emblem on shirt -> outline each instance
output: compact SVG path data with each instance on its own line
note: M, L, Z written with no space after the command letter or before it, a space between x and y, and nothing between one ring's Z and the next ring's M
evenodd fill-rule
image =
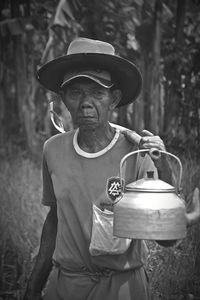
M121 181L119 177L112 177L107 180L106 192L108 197L108 198L114 202L121 196L122 190ZM124 182L122 180L122 186Z

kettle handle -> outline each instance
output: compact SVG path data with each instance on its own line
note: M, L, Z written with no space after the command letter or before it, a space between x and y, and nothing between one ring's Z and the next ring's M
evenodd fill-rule
M179 178L177 186L177 190L179 194L181 190L181 185L182 175L183 171L182 164L179 158L173 154L166 151L159 150L155 148L150 148L152 149L141 149L131 152L127 154L121 159L120 164L120 181L122 188L123 191L125 186L125 180L123 185L123 179L122 172L124 164L128 157L129 157L135 154L142 153L148 153L152 159L159 159L161 155L161 153L168 155L176 159L179 165Z

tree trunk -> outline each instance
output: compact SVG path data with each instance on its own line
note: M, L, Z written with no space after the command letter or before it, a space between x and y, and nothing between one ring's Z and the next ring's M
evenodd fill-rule
M151 131L155 134L159 134L162 130L163 125L164 107L163 99L161 98L160 85L160 48L161 42L162 10L162 3L160 0L156 0L155 5L155 11L154 15L155 15L152 26L152 39L153 41L149 49L143 49L144 65L143 79L144 105L144 118L145 128Z
M137 101L133 103L132 108L132 116L133 116L131 128L132 129L137 132L140 133L144 128L144 104L141 95Z
M187 3L187 0L177 0L176 18L176 41L180 48L184 40L184 34L183 36L184 30L183 32L185 16Z
M17 35L14 40L15 56L16 68L15 73L16 71L16 97L18 104L18 113L22 129L26 138L26 141L28 148L33 155L37 152L38 142L36 133L35 128L35 118L36 110L34 102L35 102L35 96L37 91L38 85L34 75L33 62L28 62L28 56L25 51L24 39L22 35ZM27 36L25 36L27 43L29 43L32 41L28 41ZM28 74L28 67L29 65L29 70L31 74Z

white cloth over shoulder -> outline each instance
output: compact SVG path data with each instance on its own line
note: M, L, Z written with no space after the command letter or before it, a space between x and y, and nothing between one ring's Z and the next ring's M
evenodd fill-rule
M93 205L93 218L92 231L91 240L89 248L90 254L94 256L103 255L107 254L116 255L124 253L129 247L132 240L124 238L120 238L113 236L113 219L114 215L112 211L99 209L96 205Z

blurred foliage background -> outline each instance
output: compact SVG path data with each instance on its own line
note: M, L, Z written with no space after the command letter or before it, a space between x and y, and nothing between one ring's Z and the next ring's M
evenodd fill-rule
M112 121L139 132L145 128L163 137L168 149L182 158L184 170L183 187L185 196L188 202L195 186L199 186L200 181L199 152L200 140L200 0L195 0L57 0L0 0L0 168L1 172L0 193L0 223L2 235L0 242L1 259L0 264L0 299L20 299L35 256L37 252L42 223L47 211L40 206L41 189L40 174L40 160L44 141L57 132L50 122L49 113L49 101L53 101L63 120L66 131L72 127L69 114L61 104L57 95L50 93L38 84L36 73L38 67L49 60L65 53L71 40L78 36L100 39L111 43L115 46L117 54L127 58L139 66L143 77L143 91L136 102L116 111ZM187 239L170 249L162 249L153 243L149 243L150 251L148 271L151 276L154 299L200 299L200 242L198 225L189 230Z
M38 67L49 60L65 53L70 41L77 36L81 36L104 40L113 44L118 54L133 61L140 67L143 77L143 91L137 102L117 111L115 118L116 122L139 132L144 128L162 136L170 147L174 146L176 150L183 151L193 150L193 155L197 155L200 141L200 15L199 11L200 5L199 0L165 0L104 0L100 1L78 0L49 1L41 0L18 0L12 1L2 0L0 6L0 123L1 127L0 142L4 145L6 140L11 139L17 143L24 143L33 154L37 154L39 146L52 132L48 117L48 93L37 83L36 72Z

